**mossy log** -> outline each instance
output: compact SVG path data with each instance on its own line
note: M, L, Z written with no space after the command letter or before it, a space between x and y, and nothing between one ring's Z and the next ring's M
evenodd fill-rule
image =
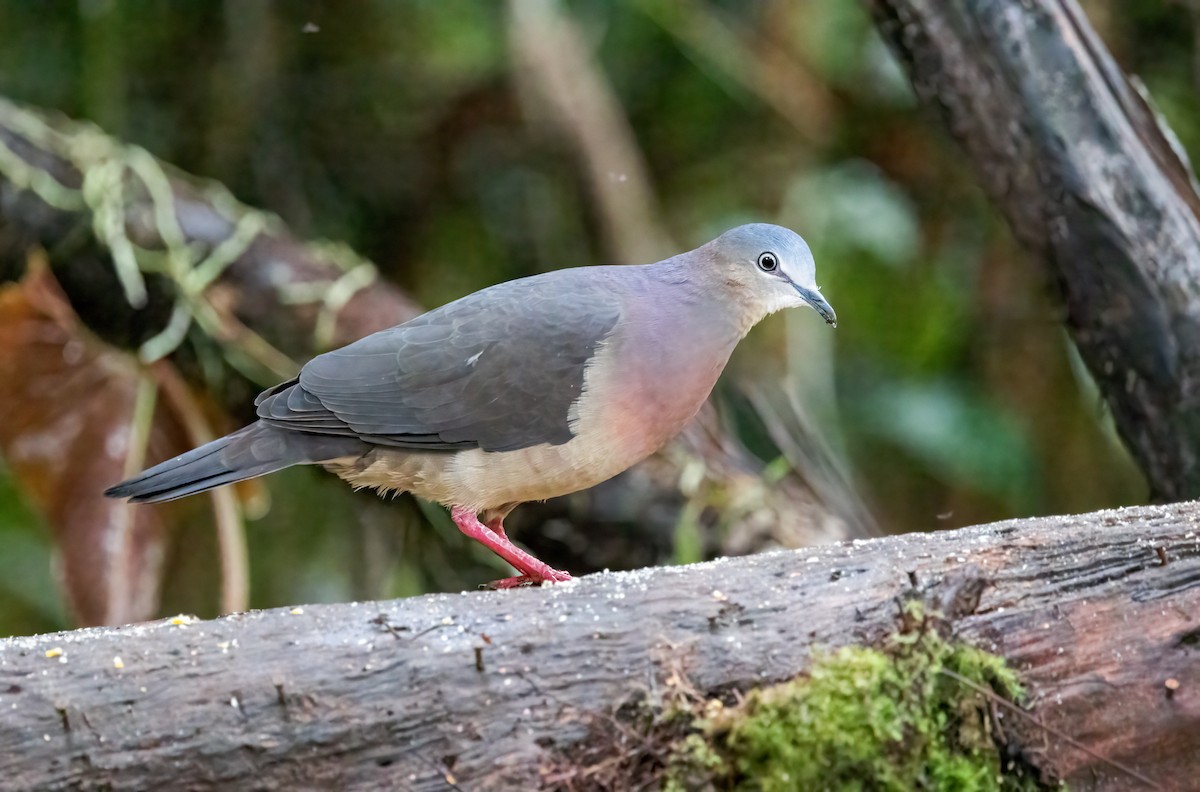
M299 240L282 222L234 200L222 186L183 173L90 125L0 99L0 253L0 279L15 279L22 274L30 247L43 246L72 304L92 329L119 344L136 345L160 331L169 318L176 292L185 290L169 267L149 279L143 305L134 305L113 262L112 246L117 239L131 251L164 251L174 237L191 252L195 265L224 246L223 265L213 267L216 277L203 279L205 296L218 312L236 320L277 349L300 363L327 345L338 346L421 313L419 305L397 287L374 277L372 266L347 251ZM316 328L327 309L334 320L326 334ZM164 218L173 216L177 228L165 228ZM164 180L157 193L154 175ZM111 215L97 221L100 211ZM236 337L219 340L236 344ZM353 280L346 277L360 267Z
M1084 752L1027 719L1000 708L994 713L1007 750L1078 789L1127 790L1140 783L1095 755L1123 763L1168 789L1191 789L1200 771L1200 507L1187 504L1028 520L780 552L681 567L595 575L551 588L433 595L394 601L277 609L189 623L182 619L111 629L96 629L0 641L0 785L7 789L273 789L277 788L530 789L543 784L545 771L604 723L619 723L622 704L658 701L680 678L703 695L725 695L802 674L815 652L851 644L874 645L895 629L903 599L916 595L943 614L953 637L1005 657L1027 687L1029 714L1092 750Z

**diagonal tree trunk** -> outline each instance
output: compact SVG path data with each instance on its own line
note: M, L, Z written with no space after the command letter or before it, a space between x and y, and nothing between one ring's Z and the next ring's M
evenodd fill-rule
M1192 169L1174 137L1128 77L1117 66L1074 0L1029 0L1025 3L991 0L867 0L879 30L907 70L921 102L936 112L971 160L986 191L1007 219L1015 237L1041 262L1065 304L1067 328L1104 395L1121 434L1160 500L1200 496L1200 208Z

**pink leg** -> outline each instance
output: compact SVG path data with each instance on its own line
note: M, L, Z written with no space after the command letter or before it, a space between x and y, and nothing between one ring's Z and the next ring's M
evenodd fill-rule
M451 507L451 517L464 535L476 540L498 555L520 572L520 576L496 581L490 585L494 588L509 588L546 582L558 582L572 579L568 573L554 569L527 552L513 545L504 532L500 519L493 520L487 526L480 522L476 513L464 507Z
M484 523L485 526L502 539L507 541L507 536L503 524L503 517L496 517Z

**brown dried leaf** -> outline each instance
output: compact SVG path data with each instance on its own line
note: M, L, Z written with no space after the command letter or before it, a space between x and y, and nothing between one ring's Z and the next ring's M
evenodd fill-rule
M0 451L19 486L44 516L54 532L59 556L58 575L78 624L119 624L149 618L157 609L168 512L159 507L136 507L103 497L102 490L124 478L128 457L141 458L143 449L132 447L134 410L140 381L153 375L130 357L86 333L47 267L35 264L20 283L0 288ZM167 458L189 448L183 428L161 399L150 428L144 456L147 463Z

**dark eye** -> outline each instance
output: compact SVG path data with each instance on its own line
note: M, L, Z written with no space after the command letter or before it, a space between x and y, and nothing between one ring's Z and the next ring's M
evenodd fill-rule
M776 255L770 252L764 252L758 257L757 264L759 268L765 272L772 272L778 269L778 261Z

